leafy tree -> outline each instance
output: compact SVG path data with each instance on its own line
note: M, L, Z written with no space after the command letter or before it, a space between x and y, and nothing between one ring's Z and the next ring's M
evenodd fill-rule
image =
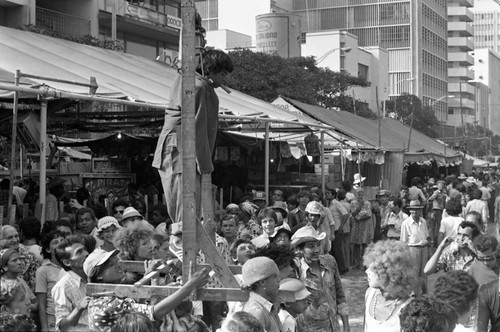
M370 84L364 80L345 73L335 72L325 68L316 67L316 61L314 57L301 57L285 59L275 55L253 52L249 50L238 50L228 53L234 62L234 71L227 80L229 87L263 100L270 102L281 95L306 103L327 108L337 107L343 110L352 111L352 99L344 95L347 89L354 86L366 87ZM365 110L358 115L374 116L373 112L367 113Z
M417 130L429 136L434 138L438 136L435 127L438 122L431 107L427 106L423 107L420 100L416 95L404 94L397 97L393 100L388 101L386 104L386 108L388 115L400 121L404 124L408 126L412 125L413 129ZM411 121L413 116L413 122Z

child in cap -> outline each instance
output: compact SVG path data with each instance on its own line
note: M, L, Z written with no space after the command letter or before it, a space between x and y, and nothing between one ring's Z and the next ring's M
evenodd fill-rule
M279 317L283 327L282 332L296 332L296 323L295 318L300 314L305 311L308 305L307 299L311 294L306 288L303 282L297 279L291 278L287 278L280 281L280 290L289 291L293 291L295 294L295 302L286 302L282 303L279 313Z

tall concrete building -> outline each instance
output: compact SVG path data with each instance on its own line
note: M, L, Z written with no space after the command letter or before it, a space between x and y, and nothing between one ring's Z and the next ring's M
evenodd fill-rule
M447 2L448 10L448 92L451 97L448 101L448 125L462 128L468 124L473 124L475 120L475 96L476 92L475 88L469 81L474 80L474 73L471 66L474 64L474 58L468 53L474 50L474 46L473 37L474 33L472 23L473 19L473 15L470 9L473 5L473 0L450 0Z
M472 10L474 17L473 25L474 29L474 43L476 48L488 48L500 54L500 0L475 0Z
M179 39L181 23L179 0L142 0L80 0L76 1L58 0L0 0L0 25L16 28L26 25L32 25L66 35L77 37L88 35L105 40L117 40L121 42L125 52L153 59L167 51L177 51L179 46Z
M478 99L476 103L476 117L475 121L480 125L489 129L500 136L500 54L488 48L475 48L474 55L475 62L474 66L476 90L478 91Z
M345 30L357 36L360 46L379 46L388 50L389 54L389 96L393 97L406 93L410 93L420 97L424 104L432 106L439 121L446 122L448 118L447 99L447 4L447 0L406 0L398 1L378 0L361 0L355 1L341 0L323 1L293 0L292 12L302 15L302 32L314 32L330 30Z

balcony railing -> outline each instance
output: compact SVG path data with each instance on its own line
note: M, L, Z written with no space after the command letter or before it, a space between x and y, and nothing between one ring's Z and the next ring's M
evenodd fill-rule
M36 10L36 25L53 31L72 36L79 37L86 35L90 35L91 31L91 24L90 20L80 18L55 11L37 7Z

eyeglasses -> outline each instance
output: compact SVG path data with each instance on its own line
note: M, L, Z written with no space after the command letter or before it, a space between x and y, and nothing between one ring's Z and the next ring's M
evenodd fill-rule
M114 214L123 214L124 210L114 210Z

